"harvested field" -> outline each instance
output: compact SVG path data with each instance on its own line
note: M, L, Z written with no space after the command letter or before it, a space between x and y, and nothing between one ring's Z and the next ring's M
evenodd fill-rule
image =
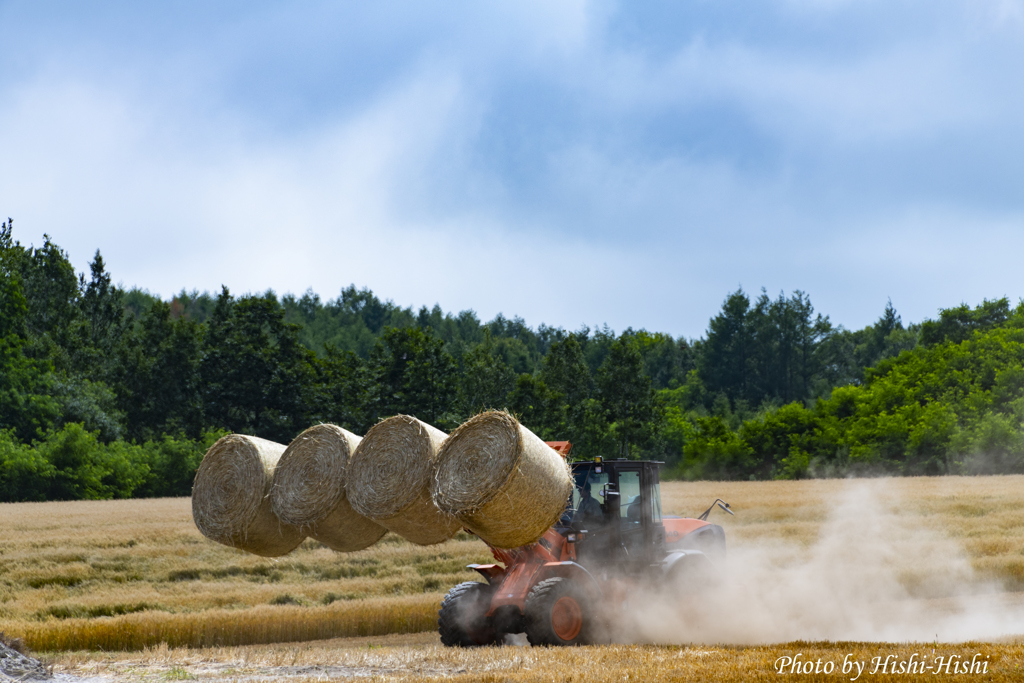
M32 649L122 649L156 645L170 634L182 644L210 643L211 634L222 634L225 643L305 640L309 638L369 634L365 612L379 613L373 633L405 632L430 627L443 594L450 586L475 577L464 565L490 559L487 547L465 532L445 543L425 548L390 534L370 549L341 555L309 539L285 558L266 559L205 540L192 523L188 498L122 501L0 504L0 522L7 532L0 548L0 630L23 636ZM334 630L323 631L323 622L333 623ZM265 630L267 621L273 624L273 633Z
M52 659L55 670L94 680L161 682L171 680L226 681L284 681L302 683L332 679L350 679L412 683L442 681L458 683L549 683L554 680L592 683L634 681L766 681L770 680L847 681L857 676L854 661L865 665L860 681L907 681L929 674L924 680L947 679L946 675L934 676L937 656L953 665L988 664L984 675L954 676L960 680L1017 681L1024 666L1024 642L966 643L957 645L802 642L768 646L681 646L622 645L569 648L535 648L511 646L470 649L443 648L434 632L400 636L342 639L295 645L254 646L197 650L157 648L143 652L96 655L85 653L60 654ZM819 675L776 671L780 658L798 655L800 666L818 665ZM891 673L901 665L920 664L934 667L915 675ZM844 661L853 669L843 675ZM887 674L880 669L888 656ZM877 657L879 670L872 674Z
M191 521L188 498L126 501L0 504L0 520L6 533L0 549L0 631L23 638L35 651L157 648L144 655L103 656L111 662L153 657L169 642L174 645L236 645L421 631L430 628L445 590L476 575L463 566L491 560L486 546L465 532L448 542L425 549L390 533L373 548L350 554L337 554L309 539L286 558L263 559L203 539ZM751 601L729 606L702 633L711 642L691 649L623 645L595 650L634 662L664 660L666 675L676 670L671 657L710 657L692 654L715 649L754 672L765 655L785 648L725 647L718 644L808 640L854 640L820 635L863 629L888 642L971 640L959 632L934 633L935 617L961 615L965 604L985 607L968 617L996 617L1001 633L983 636L992 641L1021 634L1011 617L1024 614L1020 591L1024 585L1024 477L920 478L861 481L734 482L665 483L662 488L664 512L696 516L718 495L731 503L737 517L714 511L711 519L727 528L731 565L754 576L799 577L802 566L827 574L829 566L853 567L853 573L831 578L864 580L858 564L839 551L848 545L856 558L878 555L866 580L885 579L882 603L914 607L895 614L900 620L926 618L918 630L878 631L869 619L863 624L808 620L798 605L784 615L793 633L759 616L761 590ZM556 657L541 649L491 649L475 653L403 646L389 654L402 667L425 667L434 660L455 662L437 673L482 677L486 671L507 670L511 680L533 680L536 670L514 669L503 657L533 662ZM330 657L328 645L310 644L174 650L165 655L197 677L180 658L268 657L314 651ZM687 643L695 640L685 627L654 615L658 631L633 633L639 641ZM338 662L380 653L339 644ZM96 660L89 654L59 656L58 667ZM855 611L854 617L891 616L890 612ZM858 646L911 652L912 646ZM889 591L900 591L901 600L892 600Z

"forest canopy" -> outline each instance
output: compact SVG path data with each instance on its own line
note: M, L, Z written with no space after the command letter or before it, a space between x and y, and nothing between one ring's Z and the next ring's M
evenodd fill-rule
M519 317L481 321L473 311L446 312L438 305L413 311L350 284L329 301L310 291L300 295L182 292L166 300L137 288L117 287L97 250L87 274L76 274L67 254L47 236L39 248L18 243L10 219L0 229L0 501L189 495L196 466L211 443L227 431L250 434L286 443L309 425L330 421L361 435L381 418L410 413L447 431L484 408L507 408L545 440L572 440L576 457L660 459L668 477L759 479L859 475L1024 472L1024 307L1002 298L940 310L936 319L905 325L890 301L875 323L860 330L846 330L815 310L807 293L730 292L700 340L641 330L531 328Z

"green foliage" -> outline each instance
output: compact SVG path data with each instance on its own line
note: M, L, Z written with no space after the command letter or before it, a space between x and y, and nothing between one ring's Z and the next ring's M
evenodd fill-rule
M58 403L60 415L59 424L80 423L89 431L97 432L101 441L108 443L124 437L124 413L117 409L117 397L114 391L103 382L63 374L55 377L51 388L52 396Z
M881 360L898 356L902 352L914 349L918 343L920 324L904 328L902 321L890 301L877 322L859 331L850 331L839 328L833 335L823 342L823 356L829 360L822 376L830 386L864 383L866 369L876 366Z
M641 448L648 444L656 415L654 397L649 376L645 374L643 360L636 339L624 336L612 344L597 374L596 383L599 390L601 403L610 423L611 436L617 444L617 457L628 458L632 452L631 446Z
M89 432L78 424L68 424L31 444L19 442L10 431L0 432L0 502L89 499L190 495L195 473L206 451L225 431L209 431L196 441L168 436L138 445L119 440L105 445L94 432Z
M171 305L158 301L141 315L119 350L119 366L113 374L118 396L118 408L126 415L128 437L138 440L153 438L160 434L183 432L193 437L198 436L204 425L200 369L204 348L204 328L187 318L173 319ZM224 357L217 357L216 361L225 361Z
M134 287L123 294L123 303L124 309L131 317L138 318L146 311L150 309L154 304L161 301L160 297L151 293L147 290L143 290L136 287Z
M322 355L328 347L344 351L351 351L366 359L373 348L378 334L385 327L410 327L413 319L411 312L399 308L390 302L381 302L366 289L357 290L354 285L343 290L337 299L324 304L316 293L308 291L300 298L288 295L283 298L282 303L287 321L301 326L301 340L305 346Z
M44 245L38 248L19 249L20 253L16 256L24 284L27 307L27 324L30 336L39 341L39 349L53 354L59 365L64 359L64 352L70 345L71 338L82 316L78 306L80 295L79 281L65 252L52 242L48 235L44 235Z
M52 468L52 474L47 483L46 498L50 500L60 500L126 498L143 482L149 470L137 451L138 447L119 441L106 446L99 442L96 433L86 431L81 425L72 423L64 426L60 431L52 432L43 439L32 443L36 451Z
M511 410L523 424L531 425L531 429L541 437L550 440L554 440L553 430L548 421L549 412L548 407L553 400L552 393L541 378L532 374L523 373L518 376L509 397L509 406Z
M49 394L52 383L51 364L48 359L32 359L24 353L27 342L29 309L20 268L25 259L25 252L11 237L11 225L5 221L0 229L0 429L11 430L19 439L31 439L52 426L59 414L58 404Z
M745 421L740 428L738 435L754 454L750 470L744 474L760 479L766 479L776 475L782 478L798 478L806 474L809 466L809 452L817 447L814 414L799 403L790 403L776 410L769 411L759 418ZM782 472L776 474L776 468L781 468Z
M203 356L199 368L205 416L208 422L239 433L246 433L286 443L308 425L306 412L315 375L313 354L298 341L299 326L284 321L285 313L271 291L262 296L245 296L235 301L224 287L208 324Z
M516 374L500 354L497 349L490 331L485 329L484 341L463 354L461 380L458 387L459 414L466 418L485 409L502 409L507 407L509 396L516 384Z
M729 296L723 306L723 311L710 322L707 339L702 346L698 374L711 397L721 393L734 403L740 399L754 406L767 400L784 403L814 399L822 392L825 372L830 360L828 356L829 341L835 333L827 317L815 314L809 296L798 290L788 298L781 294L773 301L764 290L752 306L748 297L741 289Z
M18 264L20 253L11 239L10 229L6 221L0 228L0 338L14 337L23 338L27 335L27 320L28 310L22 278Z
M452 413L452 405L457 393L457 363L445 349L444 342L430 332L415 328L385 328L371 353L369 362L372 375L372 391L370 401L374 421L399 413L414 415L427 422L443 428L454 428L457 424Z
M218 436L230 430L286 443L311 424L330 421L362 434L381 418L406 412L447 430L481 409L508 408L545 440L570 440L574 457L639 457L664 460L671 474L691 478L790 478L880 473L912 474L1024 472L1024 304L1012 310L1006 298L940 311L937 319L906 327L890 301L874 325L847 331L815 311L807 293L750 298L742 289L728 295L703 339L691 340L640 330L529 328L521 318L498 317L483 323L472 310L446 314L438 305L415 312L352 285L328 302L309 290L301 297L180 291L169 302L140 289L120 290L96 251L88 273L76 276L66 254L47 237L38 249L15 242L10 221L0 225L0 500L187 495L201 456Z
M145 442L140 448L142 459L148 469L147 477L132 494L137 497L166 497L191 495L192 486L196 472L206 451L220 438L228 433L227 430L207 430L197 441L181 437L177 438L165 434L161 438Z
M571 335L552 344L543 361L543 368L538 377L545 388L544 415L540 424L547 426L550 438L563 438L578 444L585 401L592 396L594 389L591 375L584 356L583 348L576 335ZM564 436L555 437L556 433Z
M1024 473L1024 400L1019 399L1014 404L1010 413L990 413L983 416L975 423L964 429L957 430L952 436L950 451L956 455L955 465L957 469L967 474L993 474Z
M687 376L695 367L695 354L692 345L684 338L674 339L669 335L662 333L650 333L645 330L635 331L628 329L622 335L632 339L636 344L643 360L643 373L650 378L653 389L675 388L687 382Z
M730 429L728 425L721 417L694 417L683 450L683 457L680 469L682 474L688 479L718 479L755 478L756 462L752 449L738 434Z
M709 394L722 394L733 401L749 395L751 381L747 369L752 353L753 338L748 316L750 305L749 297L741 289L728 296L722 307L722 312L710 321L706 340L701 346L701 357L698 366L698 376Z
M48 360L34 360L25 355L22 340L13 335L0 338L0 428L12 431L19 439L30 439L50 428L59 417L59 404L50 394L52 379L51 367Z
M324 356L315 365L317 375L314 386L310 417L311 421L338 424L356 433L363 434L373 425L371 401L372 376L368 364L351 351L341 351L328 344Z
M1016 472L1024 469L1024 329L1000 328L975 333L966 341L921 347L886 360L866 372L866 384L836 388L828 399L819 400L812 409L795 402L745 421L735 434L752 456L752 468L737 470L736 475L789 478L820 474L867 473L919 474ZM691 453L706 453L706 460L719 460L727 442L720 430L704 425L686 444Z
M965 304L940 311L939 320L927 321L921 325L921 343L927 347L947 342L959 343L969 339L974 332L987 330L1004 325L1011 316L1009 300L1004 297L996 300L985 300L973 310Z
M30 445L21 443L10 430L0 431L0 502L31 501L47 501L51 482L55 475L55 467L39 451Z

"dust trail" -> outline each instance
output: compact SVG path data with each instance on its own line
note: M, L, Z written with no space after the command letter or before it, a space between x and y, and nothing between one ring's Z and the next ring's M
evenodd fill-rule
M834 503L817 539L808 547L774 541L738 541L731 543L725 567L716 570L715 586L701 588L694 597L681 599L664 589L630 601L630 617L616 630L617 639L652 642L768 643L798 640L919 641L958 641L1024 634L1024 612L1020 598L1002 591L1003 586L977 578L960 544L934 530L910 526L884 481L853 482Z

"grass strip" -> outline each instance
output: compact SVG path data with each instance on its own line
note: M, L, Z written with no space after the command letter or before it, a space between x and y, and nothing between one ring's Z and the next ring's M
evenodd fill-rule
M45 652L86 650L115 651L140 650L165 643L168 647L194 647L230 646L319 640L340 637L369 636L428 631L435 628L441 594L422 595L341 602L322 607L262 606L241 610L207 610L196 613L143 612L107 618L12 622L4 624L7 630L18 634L32 650Z

